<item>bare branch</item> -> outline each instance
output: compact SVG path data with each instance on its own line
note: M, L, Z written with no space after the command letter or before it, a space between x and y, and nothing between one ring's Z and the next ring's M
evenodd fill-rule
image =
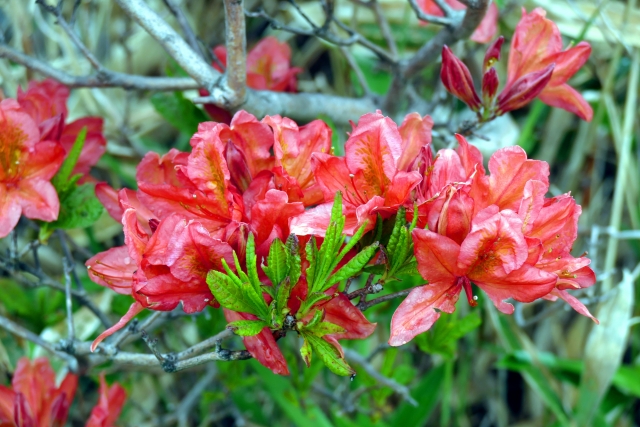
M180 7L176 4L174 0L164 0L164 2L167 7L171 12L176 19L190 47L204 59L204 55L197 37L188 22L186 16Z
M229 104L232 108L243 103L246 97L246 37L244 7L243 0L224 0L225 18L225 26L227 57L227 67L225 72L227 84L233 95L233 99L229 99Z
M66 353L57 350L52 344L44 340L39 336L17 324L7 318L0 316L0 328L2 328L13 334L30 341L38 345L52 354L66 361L69 367L72 372L77 372L78 368L77 360L72 356Z
M390 300L399 297L408 295L413 289L413 288L403 290L390 294L379 297L372 300L359 302L356 307L362 311L364 311L373 306Z
M36 0L36 3L45 11L55 16L58 24L62 27L71 40L91 64L94 69L99 73L103 71L104 68L98 60L88 48L84 44L63 17L61 9L62 3L61 1L57 7L49 5L43 0Z
M445 44L451 44L459 40L469 37L481 22L489 6L490 0L476 0L474 1L467 1L468 6L462 18L456 18L454 23L443 28L432 38L419 49L414 56L407 60L400 63L394 73L394 77L391 86L383 103L383 108L395 113L400 105L400 100L408 81L430 63L436 60Z
M354 72L359 83L363 90L365 96L370 96L372 92L371 91L362 70L353 57L350 51L345 47L340 47L341 51L344 55L349 65Z
M0 58L5 58L52 78L71 88L88 87L117 87L127 89L149 90L156 91L167 91L196 89L202 87L196 81L190 78L150 77L139 76L121 73L104 69L102 73L85 76L75 76L57 69L42 61L17 51L6 45L0 43Z
M454 22L448 15L444 16L440 16L432 15L426 13L421 9L416 0L409 0L409 4L414 11L418 19L424 21L440 25L449 26L453 24Z
M377 23L391 53L394 58L398 58L398 51L396 42L388 22L380 4L378 0L371 0L369 3L373 9L376 19Z
M229 96L233 98L223 83L223 76L203 60L165 21L142 0L116 0L120 7L165 49L170 56L195 80L203 87L208 90L212 97L217 100L216 105L226 106L226 100Z

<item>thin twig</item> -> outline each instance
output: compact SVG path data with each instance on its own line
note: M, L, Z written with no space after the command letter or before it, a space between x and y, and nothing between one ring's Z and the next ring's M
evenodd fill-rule
M163 418L162 424L169 424L177 422L182 425L187 425L188 420L188 416L192 411L193 407L198 403L200 397L210 384L217 376L217 370L213 365L207 369L205 374L192 386L190 390L182 400L171 413Z
M73 343L75 340L75 332L73 316L73 307L71 291L71 272L74 268L73 261L65 256L63 259L63 266L65 281L65 300L67 319L67 343L70 349L74 348L73 347Z
M200 54L200 56L204 58L204 55L197 37L190 25L185 14L182 9L178 6L174 0L163 0L165 4L170 11L176 19L186 40L189 45L195 52Z
M373 306L399 297L408 295L414 288L410 288L386 295L367 301L361 301L356 307L362 311L364 311Z
M340 48L346 59L349 65L354 72L359 83L363 90L364 96L370 96L372 93L366 80L366 78L360 67L355 60L348 49L348 48L344 47Z
M346 358L358 364L373 378L380 383L390 388L410 404L417 407L418 403L411 395L408 387L398 383L394 380L379 373L367 359L355 351L344 347L344 351Z
M421 9L416 0L409 0L409 4L414 11L418 19L427 22L431 23L446 26L451 26L454 22L450 17L446 16L441 16L431 15L426 13Z
M11 333L36 344L52 354L66 361L69 367L72 372L77 372L78 368L77 360L74 357L67 353L62 352L56 349L52 343L44 340L39 336L32 332L17 324L5 317L0 316L0 327Z

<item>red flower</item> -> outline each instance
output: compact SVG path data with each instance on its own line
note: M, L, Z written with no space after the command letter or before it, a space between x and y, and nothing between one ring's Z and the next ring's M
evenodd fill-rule
M69 409L77 388L77 377L71 373L67 374L58 387L55 386L55 374L47 358L37 358L33 362L26 358L20 358L14 375L11 388L0 385L0 425L7 425L19 427L39 427L43 426L60 427L65 426Z
M346 217L345 233L351 234L367 220L369 229L374 226L376 212L381 210L393 214L408 198L411 191L421 180L420 172L407 170L412 166L420 151L421 144L428 144L424 140L415 137L416 122L425 121L426 131L421 130L417 133L430 133L431 118L427 117L412 116L404 122L400 130L392 120L379 112L363 115L351 133L345 145L346 157L337 157L322 153L314 153L311 158L315 176L324 193L325 203L318 206L291 220L291 232L300 235L312 235L323 236L329 223L333 197L339 191L344 192L343 210Z
M57 193L49 181L56 173L64 158L64 151L58 143L51 141L40 141L40 133L36 124L29 115L22 111L18 103L12 99L5 99L0 104L0 238L7 236L17 223L21 214L29 218L47 221L54 221L58 218L59 204Z
M232 248L242 260L249 232L254 234L258 256L265 256L274 238L285 240L289 233L289 219L304 212L304 204L290 200L302 200L306 193L312 202L319 199L312 190L317 187L309 166L309 157L314 150L329 150L330 129L322 122L313 122L299 129L295 123L286 118L269 117L265 119L273 128L243 111L235 115L230 125L208 122L200 124L199 131L191 138L192 153L183 153L174 149L162 157L154 153L148 153L137 168L138 191L122 190L118 193L104 184L97 185L96 193L112 216L124 224L126 247L114 248L93 257L86 263L93 281L121 293L132 295L135 300L127 314L115 325L99 336L94 345L124 326L131 318L145 308L156 310L173 310L181 301L186 312L196 312L216 303L205 281L207 272L212 269L221 270L220 259L224 258L232 265Z
M428 182L429 188L416 194L427 198L419 207L420 223L428 223L428 229L413 230L414 248L419 271L428 284L414 289L401 304L393 316L390 344L401 345L427 329L439 318L441 311L452 313L460 293L464 289L470 304L476 305L472 294L471 281L483 290L501 311L512 314L513 306L503 301L509 297L526 303L539 298L564 299L581 314L592 317L584 305L565 290L587 287L596 282L587 258L573 258L569 253L577 235L577 221L581 209L568 194L547 200L549 169L547 163L528 159L520 147L511 147L499 150L489 160L490 176L485 176L480 153L458 134L460 146L456 151L448 149L439 152L423 182Z
M504 38L500 37L488 48L484 61L482 85L482 103L476 92L468 68L450 50L447 46L443 46L441 79L447 90L467 104L477 114L480 121L487 121L513 110L521 108L537 97L548 105L564 109L574 113L584 120L590 121L592 117L592 109L582 96L566 83L584 64L590 55L591 47L587 42L581 42L568 50L562 51L562 40L558 29L554 22L545 18L546 12L538 7L529 15L523 8L523 16L516 28L509 55L507 83L496 99L499 82L497 73L493 65L500 57L500 49Z
M554 22L546 18L546 12L540 8L536 8L528 15L523 7L523 15L515 30L514 38L512 39L508 65L508 77L503 93L516 84L518 80L531 73L541 72L552 64L556 64L550 79L538 96L543 103L575 113L584 120L590 121L593 115L592 108L577 91L569 86L567 82L586 62L591 52L591 47L588 43L583 41L564 51L560 32Z
M106 140L102 132L103 126L103 119L99 117L84 117L70 123L64 124L68 114L66 103L69 96L69 91L67 87L51 79L46 79L40 82L30 81L26 93L18 87L17 100L23 110L30 115L39 127L41 132L41 138L60 142L66 153L70 151L80 131L86 126L87 132L84 146L79 159L72 173L87 175L91 167L95 165L106 149Z
M100 376L100 393L99 400L95 407L93 408L89 419L85 425L87 427L114 427L116 421L119 416L126 399L126 392L118 383L114 383L110 388L107 384L103 372Z
M268 36L263 39L247 53L247 86L253 89L280 92L297 92L297 86L296 75L303 70L296 67L292 68L290 64L291 58L291 50L286 42L280 42L276 37ZM224 123L229 123L231 119L230 113L212 104L204 104L205 109L214 120ZM213 54L218 59L212 62L213 67L220 72L225 71L220 67L219 63L226 67L227 55L226 48L221 45L213 48ZM201 89L199 93L205 97L209 94L206 90Z
M495 2L491 2L483 19L470 38L473 41L480 43L487 43L494 37L497 30L499 11ZM425 13L436 16L444 16L444 14L440 8L433 0L418 0L417 2L419 6ZM467 9L465 5L456 0L446 0L446 3L455 10L462 10Z

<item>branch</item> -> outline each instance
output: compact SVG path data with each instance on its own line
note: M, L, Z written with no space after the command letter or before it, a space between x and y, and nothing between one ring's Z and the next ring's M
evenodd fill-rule
M469 37L477 27L483 19L491 0L468 0L464 2L468 6L462 18L458 18L450 25L446 26L441 30L431 39L420 48L413 57L400 63L394 73L394 77L388 93L383 103L383 107L392 112L397 111L407 82L429 64L438 58L444 45L452 44L459 40Z
M197 37L190 26L187 20L186 16L180 7L172 0L164 0L165 5L167 6L176 19L190 47L197 53L202 57L204 57L200 44Z
M373 378L380 383L390 388L413 406L418 406L418 402L411 396L409 389L405 386L396 382L396 381L381 374L368 362L366 358L365 358L355 351L348 348L344 348L345 355L349 360L358 364Z
M427 22L431 23L445 26L449 26L453 24L454 20L445 12L445 16L441 16L431 15L426 13L421 9L416 0L409 0L409 4L414 11L418 19Z
M154 11L142 0L116 0L122 9L162 46L165 50L194 80L198 82L200 87L207 89L211 96L217 100L216 105L229 108L227 99L233 99L234 94L230 92L224 81L223 76L207 63L178 35L176 31L172 28Z
M379 297L369 301L360 301L356 307L362 311L364 311L373 306L390 300L399 297L408 295L413 289L413 288L403 290L390 294Z
M227 67L225 72L227 84L230 90L234 95L233 99L229 99L229 106L234 107L242 104L246 97L246 36L244 10L243 0L224 0L225 18L225 26L227 57Z
M5 58L54 79L71 88L90 87L98 88L109 87L117 87L127 89L162 91L169 91L197 89L201 87L196 81L190 78L146 77L122 73L104 69L101 73L84 76L75 76L50 66L48 63L29 56L4 44L0 44L0 58Z
M13 334L30 341L38 345L52 354L66 361L71 371L74 372L78 372L78 364L76 359L72 356L66 353L57 350L52 343L44 340L39 336L34 333L15 323L7 318L0 316L0 328L2 328Z

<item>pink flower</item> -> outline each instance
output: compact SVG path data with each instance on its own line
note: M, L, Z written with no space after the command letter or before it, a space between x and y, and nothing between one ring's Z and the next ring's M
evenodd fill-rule
M110 388L106 382L104 372L100 376L100 383L99 400L95 407L93 408L89 419L84 427L114 427L115 423L119 416L127 396L125 391L120 384L114 383Z

